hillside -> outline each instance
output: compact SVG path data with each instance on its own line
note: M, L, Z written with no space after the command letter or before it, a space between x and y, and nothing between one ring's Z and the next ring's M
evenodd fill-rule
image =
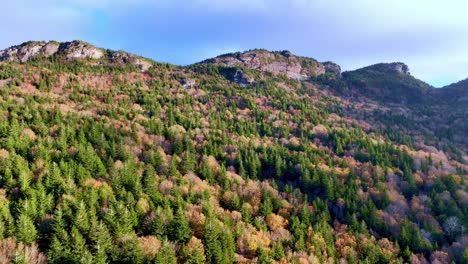
M439 98L439 100L442 99L442 101L451 104L466 105L468 101L468 79L466 79L455 83L451 84L444 87L440 89L434 89L433 92L435 98Z
M347 82L351 89L357 89L362 95L379 101L399 103L419 103L424 102L425 96L432 87L410 75L408 66L402 63L380 63L353 71L343 73L343 79Z
M95 47L82 41L64 42L29 42L0 51L0 248L0 262L59 263L425 263L466 263L468 259L467 241L468 201L465 183L468 169L463 135L467 119L457 119L460 124L436 135L428 119L444 115L453 116L447 106L424 104L426 116L419 115L417 94L431 94L431 88L410 76L403 65L375 66L353 73L341 73L340 66L330 62L322 63L285 52L258 50L224 55L186 67L154 62L122 51L116 52ZM402 97L397 92L408 89L419 91ZM444 126L450 126L453 120L441 118ZM388 94L382 95L375 89L389 89Z
M376 125L382 125L387 132L394 131L409 135L413 139L418 138L428 144L444 150L449 156L460 161L465 160L468 149L468 128L466 118L468 111L468 105L465 101L468 89L464 81L441 88L434 88L428 84L412 76L409 71L409 67L403 63L380 63L356 70L342 73L342 78L331 78L325 79L321 77L315 79L320 83L326 85L337 94L354 102L374 105L366 111L359 109L355 111L349 111L348 114L359 119L363 118Z

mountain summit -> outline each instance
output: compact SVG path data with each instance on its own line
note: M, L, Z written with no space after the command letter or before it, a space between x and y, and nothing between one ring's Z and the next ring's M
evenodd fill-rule
M426 100L428 91L434 87L412 76L409 71L409 68L406 64L399 62L394 63L381 63L365 67L357 70L345 72L343 74L343 78L351 88L357 91L363 96L385 102L404 103L418 103Z
M19 62L24 63L32 59L43 58L48 58L53 56L62 57L68 60L75 59L106 59L110 62L124 64L130 64L138 67L142 70L147 70L152 64L149 60L123 51L111 51L96 47L86 42L76 40L69 42L64 42L60 43L55 41L43 42L45 41L30 41L0 51L0 61Z
M326 69L324 65L313 59L294 55L288 51L271 52L263 49L257 49L249 51L225 54L202 62L203 63L213 64L222 66L233 67L242 67L269 72L275 74L284 74L291 78L299 80L304 80L314 76L320 75L325 73Z

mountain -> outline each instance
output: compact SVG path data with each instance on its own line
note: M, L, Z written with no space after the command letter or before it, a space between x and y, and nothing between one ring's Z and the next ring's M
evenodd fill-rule
M326 70L324 65L311 58L302 57L293 55L288 51L272 52L265 50L257 49L252 51L232 53L219 56L218 57L201 62L203 64L211 64L229 67L241 67L268 72L275 74L283 74L290 78L300 80L304 80L314 76L324 74Z
M0 51L0 262L51 263L449 263L466 263L468 259L467 231L467 155L465 105L460 96L465 90L464 82L437 90L409 75L408 67L401 63L373 65L356 71L342 73L339 65L281 52L255 50L224 55L185 67L155 62L126 52L103 49L81 41L66 42L28 42ZM457 104L434 101L439 92Z
M347 83L351 89L354 89L364 96L380 101L386 102L403 103L420 103L424 101L429 91L433 88L426 83L411 76L408 66L402 63L380 63L356 70L343 73L343 78Z
M459 104L464 104L466 107L468 100L468 79L466 79L455 83L451 84L439 89L434 89L433 92L433 96L439 100L441 100L441 98L443 102Z
M60 57L64 58L68 60L75 59L105 59L110 62L124 64L130 64L138 67L146 71L151 65L151 61L134 55L132 54L120 51L115 52L98 48L88 43L81 41L75 41L60 43L53 41L46 42L42 41L29 41L16 46L13 46L4 50L0 51L0 61L19 62L24 63L30 60L41 58Z

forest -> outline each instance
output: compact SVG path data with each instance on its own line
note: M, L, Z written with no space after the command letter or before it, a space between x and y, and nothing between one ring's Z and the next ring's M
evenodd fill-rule
M468 213L468 196L465 183L468 168L462 154L466 146L450 140L451 130L438 130L436 135L430 133L410 108L394 107L372 99L358 102L335 89L337 82L316 79L298 80L282 75L239 67L235 67L255 80L248 88L225 77L226 66L205 63L182 67L156 62L146 72L131 64L119 64L100 59L65 60L57 54L48 58L35 58L24 63L0 62L0 263L408 263L468 263L467 235Z

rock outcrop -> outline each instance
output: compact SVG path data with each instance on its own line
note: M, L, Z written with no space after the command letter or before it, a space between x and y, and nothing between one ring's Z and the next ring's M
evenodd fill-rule
M247 87L251 86L254 82L255 81L253 77L243 71L244 70L233 68L229 67L225 68L220 71L223 76L227 79L233 82L238 84L242 87Z
M204 61L201 63L209 63L229 67L234 67L238 66L258 70L269 72L276 74L285 74L287 77L300 80L304 80L314 76L320 75L325 73L325 66L313 59L293 55L289 51L271 52L264 50L253 50L248 52L226 54L215 58Z
M88 43L81 41L74 41L61 43L53 41L48 42L40 41L31 41L5 49L0 51L0 61L19 62L24 63L33 58L48 57L55 55L62 56L68 60L77 59L106 59L109 63L130 64L139 67L142 71L146 71L152 66L151 62L145 59L123 51L111 51L98 48Z
M115 52L110 52L108 56L109 56L109 59L113 62L122 63L126 64L127 63L134 65L138 67L143 71L145 71L149 69L152 65L152 63L147 60L122 51L119 51Z
M13 46L4 50L0 51L0 61L4 61L17 62L25 63L32 58L40 56L48 57L58 52L59 48L59 43L53 42L41 42L29 41L31 42L26 42L20 45Z
M99 59L103 57L105 52L101 49L99 49L88 43L80 41L73 41L71 42L67 42L60 44L60 46L58 52L64 54L65 54L66 58L68 59L72 59L76 58Z
M329 61L321 63L324 65L326 74L327 73L330 73L337 76L341 76L341 67L337 64Z

